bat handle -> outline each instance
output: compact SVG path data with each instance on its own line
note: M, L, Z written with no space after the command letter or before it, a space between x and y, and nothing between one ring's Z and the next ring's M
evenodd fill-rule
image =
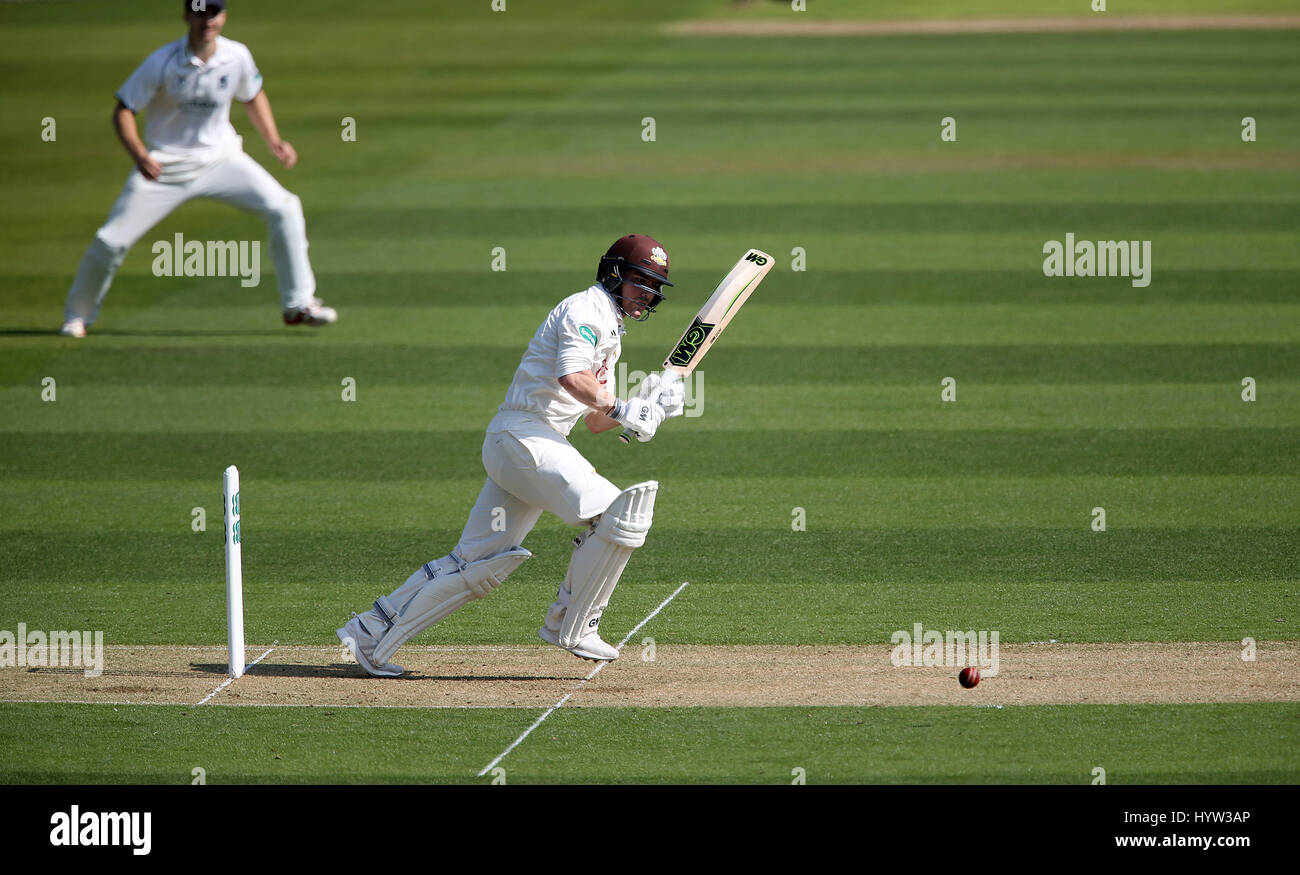
M628 432L624 431L619 435L619 439L625 444L630 444L630 437Z

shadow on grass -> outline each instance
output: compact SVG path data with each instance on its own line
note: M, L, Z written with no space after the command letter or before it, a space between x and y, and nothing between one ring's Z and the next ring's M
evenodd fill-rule
M304 336L304 332L281 329L232 330L208 330L162 329L157 330L137 329L97 329L88 332L87 338L98 336L142 337L279 337ZM0 330L0 336L44 336L61 337L59 329L13 328Z
M275 665L260 664L246 668L245 676L272 677L349 678L370 677L359 665L352 663L337 663L328 665ZM516 682L539 681L560 681L581 679L581 676L507 675L427 675L409 670L399 678L384 678L390 680ZM228 675L228 665L192 663L192 668L196 671L220 675ZM160 671L156 672L126 672L123 674L184 675L189 673Z

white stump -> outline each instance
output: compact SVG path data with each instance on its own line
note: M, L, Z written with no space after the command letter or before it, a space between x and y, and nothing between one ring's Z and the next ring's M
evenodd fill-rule
M223 479L224 500L226 577L229 666L229 672L232 678L240 678L245 670L245 651L243 621L242 586L242 551L240 531L240 497L239 472L234 465L225 470Z

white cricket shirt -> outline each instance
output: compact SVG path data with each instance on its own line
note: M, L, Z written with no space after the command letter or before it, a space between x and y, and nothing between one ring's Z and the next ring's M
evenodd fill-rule
M262 79L250 51L244 44L218 36L214 54L206 63L191 53L187 36L163 46L148 56L116 93L117 99L134 112L145 112L145 140L154 158L164 167L163 181L180 181L241 148L242 141L228 118L233 99L248 103L262 90Z
M560 302L540 325L525 351L494 424L508 423L512 412L543 421L565 437L589 409L560 386L559 377L590 369L608 392L613 392L615 367L621 352L621 338L624 333L623 319L610 295L598 283Z

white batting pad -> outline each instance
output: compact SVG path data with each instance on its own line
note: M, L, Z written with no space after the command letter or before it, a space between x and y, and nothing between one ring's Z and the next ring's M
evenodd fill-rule
M600 618L634 549L643 545L652 522L654 502L658 486L657 481L647 481L627 488L616 498L599 518L593 531L581 539L572 556L566 581L571 592L560 635L561 647L574 648L584 636L598 630Z
M485 597L498 587L502 581L532 555L527 549L517 547L477 561L461 564L452 572L426 565L434 574L391 619L392 624L376 646L372 658L377 664L386 663L406 641L474 599ZM391 601L385 607L392 607Z

